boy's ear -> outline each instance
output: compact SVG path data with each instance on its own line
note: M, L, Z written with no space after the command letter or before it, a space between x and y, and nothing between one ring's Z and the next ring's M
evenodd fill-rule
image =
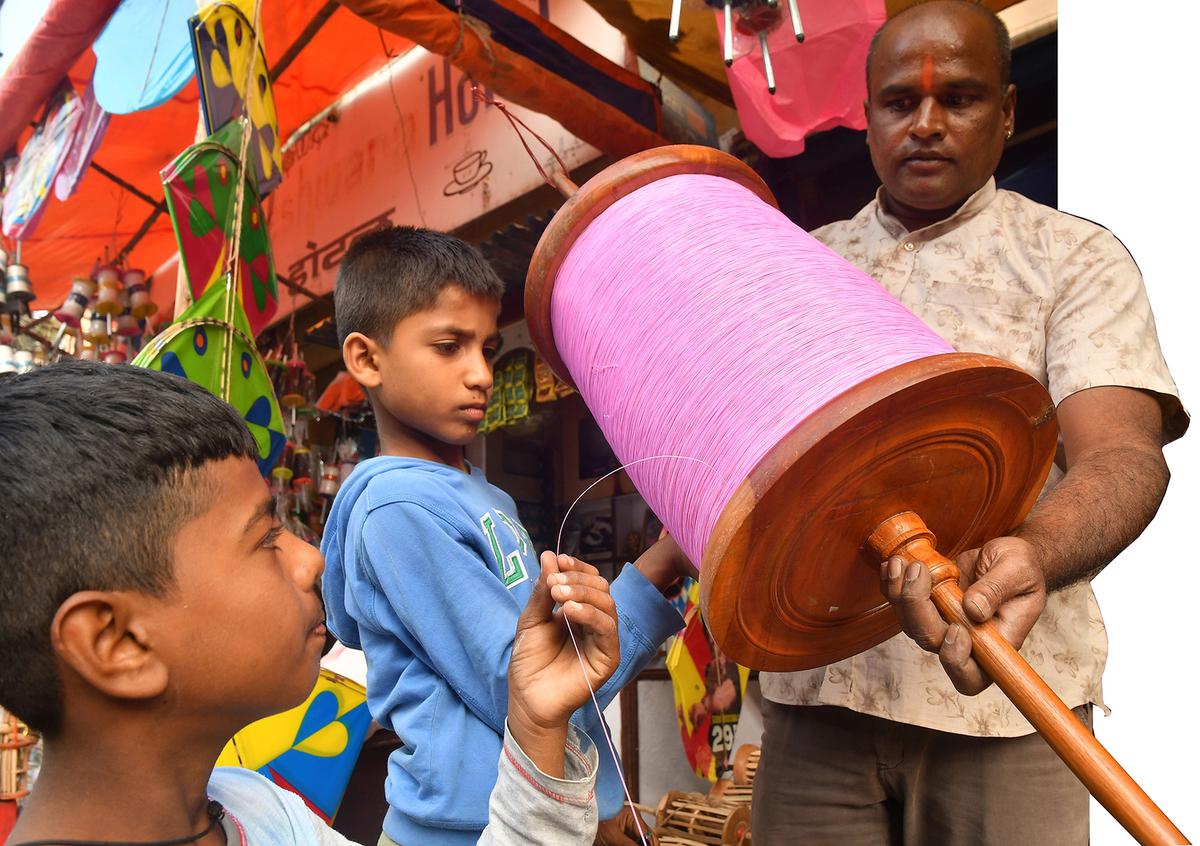
M161 696L166 690L169 679L169 670L151 644L148 630L139 615L138 595L122 592L82 591L72 595L60 605L51 626L51 641L56 655L92 687L113 698L142 700Z
M378 343L362 333L354 332L347 336L342 346L343 360L349 375L363 387L369 389L377 388L382 381L378 363L380 350Z

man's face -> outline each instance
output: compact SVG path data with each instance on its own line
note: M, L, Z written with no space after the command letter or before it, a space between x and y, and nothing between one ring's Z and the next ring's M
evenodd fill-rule
M1003 151L1006 134L1012 127L1016 88L1003 88L994 34L984 16L967 8L935 4L909 13L883 32L872 61L867 105L868 143L873 164L887 195L899 210L953 211L992 176Z
M154 617L161 636L158 647L171 672L171 692L180 715L190 713L201 723L217 717L241 725L298 705L313 690L325 641L324 610L317 590L325 562L318 550L286 531L275 520L272 499L255 463L246 458L230 458L210 463L187 477L211 486L211 503L204 513L182 526L173 542L175 588L164 597Z
M493 387L492 359L499 346L497 323L499 304L493 299L471 295L455 284L444 288L433 305L399 320L387 348L380 348L378 361L380 384L374 391L375 402L394 418L401 430L420 442L465 446L475 437L486 411Z

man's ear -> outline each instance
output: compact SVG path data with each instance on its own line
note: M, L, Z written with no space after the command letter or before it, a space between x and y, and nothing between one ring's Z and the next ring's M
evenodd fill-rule
M380 349L376 341L359 332L352 332L345 340L342 347L343 360L349 375L363 387L367 389L377 388L381 382L381 376L378 364Z
M1010 84L1005 91L1003 99L1002 110L1004 117L1006 134L1007 132L1009 138L1015 130L1015 110L1017 94L1017 90L1015 84Z
M160 696L168 689L169 669L155 649L140 613L143 595L123 592L83 591L71 596L60 605L51 625L51 642L57 657L93 688L111 697L122 699L143 700Z

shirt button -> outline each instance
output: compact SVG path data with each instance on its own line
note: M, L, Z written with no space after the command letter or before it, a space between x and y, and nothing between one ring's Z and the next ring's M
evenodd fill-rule
M903 244L904 251L913 252L916 248L914 242L908 241Z

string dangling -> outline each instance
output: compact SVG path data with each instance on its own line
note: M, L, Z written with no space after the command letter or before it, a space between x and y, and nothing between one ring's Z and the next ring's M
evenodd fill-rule
M617 752L608 731L604 729L603 712L587 674L586 666L572 627L564 609L564 622L576 653L577 659L586 684L608 748L613 761L627 801L634 810L633 815L642 846L649 846L640 815L636 810L634 801L623 773ZM561 554L562 538L566 524L574 507L594 488L607 479L629 467L651 461L669 459L693 461L712 467L700 459L687 456L673 455L657 455L639 459L626 463L602 476L587 487L572 503L565 513L558 534L555 547L556 555Z

